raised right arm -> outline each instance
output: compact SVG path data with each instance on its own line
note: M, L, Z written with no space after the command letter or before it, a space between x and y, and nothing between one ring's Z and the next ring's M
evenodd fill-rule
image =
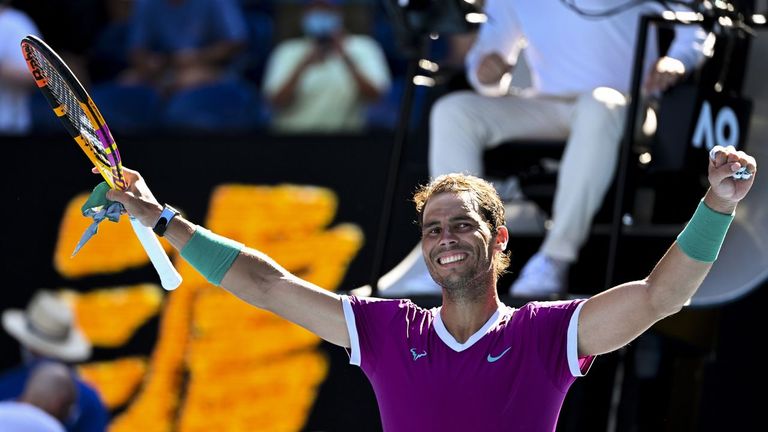
M265 254L257 250L245 247L241 250L221 280L220 286L251 305L270 311L309 330L325 340L343 347L349 347L350 343L340 296L299 278L287 271ZM125 169L125 177L130 186L127 192L112 190L106 196L111 200L121 202L130 214L146 226L154 226L163 208L153 196L138 172ZM170 223L164 236L174 248L180 251L184 249L199 227L177 215Z

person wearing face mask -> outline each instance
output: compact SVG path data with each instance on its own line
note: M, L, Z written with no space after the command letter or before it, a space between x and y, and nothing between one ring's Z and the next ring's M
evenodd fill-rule
M340 4L333 0L308 0L302 18L303 37L283 41L275 48L268 61L264 80L263 91L274 111L273 129L280 132L360 132L365 126L365 104L378 98L390 87L390 75L382 49L372 38L364 35L350 35L345 32Z

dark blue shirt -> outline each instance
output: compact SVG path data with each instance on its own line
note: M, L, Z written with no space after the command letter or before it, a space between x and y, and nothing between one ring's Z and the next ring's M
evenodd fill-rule
M129 47L133 49L140 48L155 52L168 54L188 49L198 49L217 42L226 41L247 41L247 29L244 17L238 3L233 0L185 0L177 3L166 0L138 1L129 37Z
M76 376L75 376L78 392L77 404L71 416L64 425L68 432L105 432L109 421L109 413L95 390ZM30 372L38 362L33 362L9 370L0 375L0 400L16 399L21 395Z

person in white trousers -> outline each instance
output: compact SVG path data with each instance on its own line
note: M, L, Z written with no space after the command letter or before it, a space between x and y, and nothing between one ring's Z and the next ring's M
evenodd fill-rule
M488 0L484 9L488 19L481 27L476 41L466 58L467 78L475 91L454 92L438 100L431 112L429 166L431 177L450 172L464 172L483 175L482 156L485 150L514 139L567 139L559 170L551 225L540 249L527 263L511 289L513 296L544 296L567 291L567 268L577 259L579 250L586 238L592 221L613 178L622 133L640 16L662 12L660 4L646 3L602 19L587 19L558 0ZM678 81L701 63L704 31L694 26L677 26L674 39L665 56L658 57L656 35L651 31L646 55L644 92L660 93ZM531 87L518 95L510 92L511 74L521 52L531 72ZM578 4L593 9L607 9L617 4L602 1L595 4Z

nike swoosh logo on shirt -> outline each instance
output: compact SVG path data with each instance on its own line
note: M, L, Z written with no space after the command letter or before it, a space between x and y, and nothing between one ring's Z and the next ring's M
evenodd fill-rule
M508 352L511 348L512 347L509 347L497 356L493 356L489 353L487 357L487 361L490 363L496 362L497 361Z

